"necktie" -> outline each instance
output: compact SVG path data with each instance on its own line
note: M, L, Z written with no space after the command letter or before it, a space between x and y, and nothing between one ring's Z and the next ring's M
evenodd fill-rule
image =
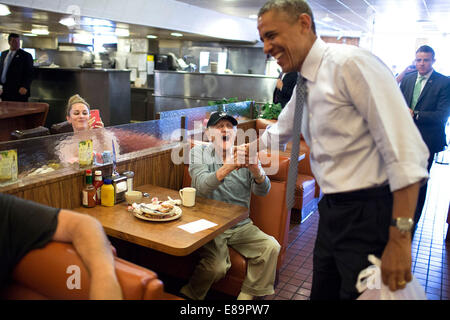
M413 98L411 104L411 109L414 110L418 101L422 88L422 83L425 79L425 76L419 76L419 77L415 84L413 94Z
M6 82L6 78L7 70L8 70L11 59L13 57L13 53L10 51L9 50L7 57L5 59L3 70L1 78L1 82L4 83Z
M294 115L294 122L292 134L293 138L292 143L292 148L290 158L290 162L288 172L287 190L286 197L286 201L287 209L290 210L294 206L295 198L295 189L298 173L298 158L300 146L300 142L301 128L303 109L306 98L306 81L299 72L296 89L296 105Z

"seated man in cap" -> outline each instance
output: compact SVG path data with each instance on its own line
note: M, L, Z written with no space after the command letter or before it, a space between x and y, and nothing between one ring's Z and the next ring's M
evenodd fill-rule
M248 207L250 203L251 192L260 196L266 195L270 189L270 181L265 174L259 162L255 159L246 165L238 165L233 149L237 130L237 120L223 112L214 112L207 123L207 129L206 133L211 144L196 146L191 150L191 157L189 171L192 181L192 187L196 188L199 196ZM181 293L194 300L203 300L212 284L224 277L231 265L228 249L228 244L249 260L247 274L242 286L238 299L245 300L251 300L255 296L270 295L274 293L274 284L278 254L280 250L280 246L275 238L264 233L247 218L214 239L198 250L202 258L194 271L189 283L181 289Z

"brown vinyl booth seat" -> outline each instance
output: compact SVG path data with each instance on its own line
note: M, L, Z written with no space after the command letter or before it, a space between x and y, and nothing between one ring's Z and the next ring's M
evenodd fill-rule
M73 129L72 124L67 121L64 121L59 123L53 124L50 128L50 133L53 134L57 134L64 133L73 132Z
M19 263L15 268L12 275L12 282L0 295L2 299L21 300L52 299L63 300L84 300L89 299L89 277L87 269L71 244L52 241L43 248L30 251ZM124 299L131 300L170 300L179 298L165 292L162 283L154 272L119 258L115 257L115 267L118 280L121 286ZM78 266L80 270L81 280L80 279L81 289L68 289L67 282L72 273L67 273L67 268L72 265Z
M289 164L289 159L286 157L279 156L279 169L277 173L269 176L271 183L271 188L269 192L266 196L262 197L251 194L250 217L255 225L259 227L262 231L276 238L281 246L277 266L277 272L281 266L284 260L288 243L288 237L290 217L290 212L288 212L285 199L286 195L286 188ZM225 277L213 285L212 289L234 296L238 296L247 272L247 260L233 248L229 247L231 266ZM191 186L191 178L188 171L189 166L185 165L183 180L183 187ZM268 162L263 168L268 166L272 163Z

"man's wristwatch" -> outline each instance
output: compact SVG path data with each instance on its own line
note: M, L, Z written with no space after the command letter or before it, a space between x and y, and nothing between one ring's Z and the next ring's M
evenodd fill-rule
M398 218L393 218L391 222L391 226L393 226L397 228L400 232L404 233L411 232L413 228L414 224L414 220L410 218L400 217Z

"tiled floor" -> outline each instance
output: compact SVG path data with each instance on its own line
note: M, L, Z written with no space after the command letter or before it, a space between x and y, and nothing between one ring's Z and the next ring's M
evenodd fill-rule
M446 165L435 163L431 169L428 193L421 220L420 219L412 245L412 263L413 273L425 289L428 299L433 300L450 300L450 291L449 265L450 259L450 243L445 242L447 227L446 221L450 196L450 165ZM316 210L306 221L299 225L292 225L289 234L289 241L290 245L287 251L285 262L280 271L279 281L275 289L275 294L264 298L268 300L308 300L312 282L313 255L312 255L319 217Z

